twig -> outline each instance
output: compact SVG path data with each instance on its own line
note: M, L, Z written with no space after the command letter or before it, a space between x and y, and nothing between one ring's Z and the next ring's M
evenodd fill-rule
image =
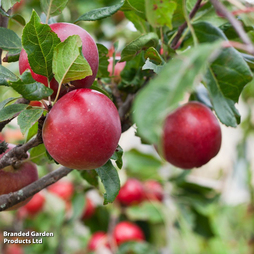
M172 42L171 46L173 49L177 49L176 45L177 46L178 46L178 42L180 39L183 32L187 27L187 22L184 22L178 29L178 31ZM190 20L191 19L193 18L200 7L200 5L202 1L203 0L198 0L192 10L189 15Z
M0 122L0 132L2 131L5 126L9 123L16 117L20 114L18 112L13 118ZM21 98L17 100L14 104L29 104L29 101L23 98Z
M217 0L210 0L214 7L216 11L225 17L231 24L247 48L246 50L252 54L254 54L254 47L250 39L244 30L240 22L233 16L231 12L229 12L223 4Z
M22 160L27 158L28 157L27 152L30 149L39 145L43 143L42 136L42 126L45 119L45 117L43 116L39 119L38 126L38 131L36 137L30 140L26 143L22 145L19 145L15 147L5 154L0 160L0 170L7 166L12 165L15 167L17 167Z
M5 194L0 196L0 211L3 211L23 201L37 193L48 186L54 183L65 176L69 174L72 170L72 169L64 167L62 167L50 173L29 185L25 187L18 191L9 193L10 194Z

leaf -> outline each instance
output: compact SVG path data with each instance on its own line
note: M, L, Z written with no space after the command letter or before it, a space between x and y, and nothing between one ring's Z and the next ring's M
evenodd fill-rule
M44 110L43 109L28 108L24 110L23 110L18 117L18 124L20 127L22 134L24 135L32 126L41 116L42 115Z
M159 74L161 71L163 67L163 65L157 65L150 61L150 59L148 58L145 63L145 64L142 68L142 70L151 70L155 72L157 74Z
M106 163L106 164L99 168L95 169L99 176L103 184L106 191L106 192L104 195L104 205L113 202L118 194L118 193L120 189L120 182L117 170L115 169L110 160Z
M115 160L116 163L119 169L121 169L123 165L122 157L123 155L123 150L119 144L118 147L117 147L115 152L114 153L111 157L111 159Z
M22 26L25 26L26 24L26 22L24 18L19 14L15 14L9 17L13 20L14 20Z
M141 35L140 37L133 41L129 44L122 50L121 57L121 62L126 61L128 61L132 59L143 50L146 49L148 49L150 47L156 47L158 43L159 39L156 33L151 33L153 32L144 35Z
M1 65L0 66L0 87L1 85L8 86L9 86L9 82L14 82L18 80L18 77L8 69L5 67Z
M69 223L73 223L75 221L79 218L80 218L84 210L85 202L85 197L83 193L80 193L75 195L72 201L72 207L73 212L71 217L68 221Z
M122 8L123 11L134 10L136 14L144 20L146 20L145 9L145 0L126 0L124 6Z
M156 64L158 65L160 64L164 64L165 62L159 53L154 47L150 47L145 53L145 59L149 59L148 58Z
M250 69L240 53L232 47L221 50L220 54L217 58L211 65L210 71L212 72L214 77L216 78L216 82L218 86L218 90L220 90L225 97L234 101L234 102L238 102L239 97L245 85L251 81L253 77ZM206 22L200 22L193 25L197 37L200 43L213 42L223 39L223 40L227 40L226 36L225 36L221 30ZM207 85L209 86L209 82Z
M208 63L211 58L217 56L220 44L216 43L208 44L199 45L198 50L193 48L173 59L165 65L159 75L149 82L149 83L145 88L141 90L134 101L133 112L134 112L133 117L137 125L139 134L147 141L153 144L158 143L162 128L162 123L168 113L175 108L176 108L179 102L183 97L186 92L191 90L195 83L200 80L200 76L205 72Z
M11 82L11 84L10 86L19 93L26 99L32 101L40 100L49 96L53 93L53 90L38 82L33 79L31 74L29 71L25 71L19 80L15 82Z
M82 170L84 171L80 171L80 173L83 179L84 179L90 184L96 187L97 189L98 185L98 175L96 171L94 170Z
M53 32L49 26L45 24L42 24L38 15L34 10L32 16L29 22L24 28L22 38L22 44L28 56L29 63L33 71L38 74L45 76L50 80L53 78L52 67L53 52L56 45L61 42L57 35Z
M46 149L44 145L45 144L40 144L40 145L35 147L30 150L30 157L31 161L38 165L45 165L46 162L49 162L49 160L46 153Z
M31 126L26 134L26 138L25 136L26 140L24 141L28 142L31 138L37 134L38 130L38 122L35 122L35 124Z
M74 35L69 37L65 41L60 43L56 46L54 50L53 63L53 72L58 83L61 84L70 82L70 81L82 79L93 74L90 66L82 54L81 48L82 46L82 41L78 35Z
M172 20L175 9L176 11L177 4L175 1L161 0L146 0L146 16L148 20L148 21L152 26L157 27L168 26L171 30L172 28Z
M5 106L6 105L10 102L15 100L19 98L10 97L10 98L5 99L4 101L0 102L0 110L2 110Z
M25 109L28 105L24 104L12 104L8 106L7 106L0 110L0 122L13 118L15 115Z
M12 62L16 62L19 61L20 53L21 52L18 52L13 54L11 53L7 53L3 59L3 62L8 62L8 63Z
M124 0L119 0L118 3L112 6L100 8L99 9L95 9L84 14L76 20L73 22L76 23L80 21L94 21L106 18L112 15L118 11L123 5L124 4Z
M109 76L108 67L109 62L108 61L109 57L107 56L108 54L108 50L104 45L97 43L97 46L99 54L99 66L98 70L97 75L98 78L107 77Z
M0 48L3 50L8 51L12 53L16 53L21 51L22 47L21 42L21 40L17 34L13 31L9 29L2 27L0 27L0 35L1 33L0 40Z
M134 149L131 150L124 153L124 157L126 160L126 169L128 173L128 177L129 176L141 179L160 179L158 172L162 165L162 161L150 154L146 154Z
M142 18L135 13L136 12L131 11L127 11L126 13L125 11L125 17L132 22L137 30L142 34L148 33L149 31L149 26L147 22Z
M147 242L141 241L143 242L132 241L128 241L120 245L118 251L117 250L116 254L153 254L159 254L159 252L151 245Z
M163 223L164 221L163 215L162 210L163 212L163 207L161 203L159 202L151 202L145 201L140 204L136 206L131 206L127 208L126 209L126 214L128 218L132 221L147 221L151 223Z
M7 11L16 3L21 1L19 0L2 0L0 3L3 5L1 7L6 11Z
M49 16L52 15L57 15L61 14L64 9L66 6L68 2L68 0L40 0L42 10Z

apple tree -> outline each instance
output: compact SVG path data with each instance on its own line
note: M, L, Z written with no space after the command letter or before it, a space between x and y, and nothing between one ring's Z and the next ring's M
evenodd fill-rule
M191 230L207 239L216 235L212 228L209 216L199 207L218 199L218 194L213 189L188 182L186 178L192 169L208 163L220 151L222 135L220 126L238 128L241 123L241 115L237 108L240 99L245 100L247 107L251 108L254 94L253 83L254 54L253 35L253 7L247 2L230 3L222 0L170 0L101 0L94 3L88 1L30 0L1 0L0 5L0 132L0 212L23 206L25 214L37 214L43 207L46 198L41 195L43 189L54 193L63 200L66 211L72 206L73 211L66 224L80 217L87 222L97 210L90 199L77 194L72 183L62 184L67 175L73 174L78 185L84 182L103 193L103 205L113 207L107 221L108 233L96 232L88 244L89 251L96 251L98 246L116 253L159 253L143 240L157 237L153 233L165 215L165 208L162 202L166 197L166 182L172 182L176 187L175 195L184 214L186 202L191 212L193 226ZM148 155L136 150L124 151L119 144L120 136L131 128L135 128L135 134L143 144L152 147L157 155ZM238 158L247 163L245 153L247 138L254 132L250 114L244 121L244 139L238 144ZM22 142L13 147L6 137L5 130L14 121L23 135ZM157 171L169 163L173 169L180 168L180 173L163 180ZM121 168L126 169L127 181L121 185L119 174ZM254 207L253 188L249 169L249 189L252 194L252 208ZM163 219L166 225L172 225L176 222ZM146 231L147 221L155 228ZM126 220L139 221L140 227L134 224ZM125 231L131 232L129 236L123 235ZM180 218L177 223L184 228ZM189 195L190 199L184 199L184 195ZM39 253L47 253L42 248ZM82 209L86 202L86 211Z

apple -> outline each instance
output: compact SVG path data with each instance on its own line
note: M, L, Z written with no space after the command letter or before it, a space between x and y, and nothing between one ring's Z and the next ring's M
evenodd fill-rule
M158 182L154 180L146 180L148 181L144 182L144 186L146 199L151 200L153 200L162 201L163 197L163 189L162 185Z
M101 231L97 231L99 232L95 232L91 237L88 243L88 250L91 251L95 251L101 247L99 246L108 246L108 238L106 233Z
M119 223L118 223L114 229L113 234L113 238L115 239L116 243L118 246L125 242L130 241L143 241L145 238L143 233L140 227L133 223L127 221L123 221Z
M184 169L190 169L196 167L200 167L205 164L215 156L216 156L220 149L221 143L221 129L218 120L209 108L198 102L190 102L180 107L166 117L163 128L163 132L161 142L162 153L164 158L170 163L177 167Z
M96 76L98 68L99 62L98 50L95 42L88 32L79 26L74 24L66 23L55 23L50 25L52 31L56 33L62 42L63 41L73 35L79 35L82 41L82 52L84 56L88 62L92 70L92 75L80 80L72 81L71 83L71 87L64 85L62 85L60 93L59 98L68 92L75 89L82 88L89 88L92 84ZM38 82L42 83L46 86L48 86L46 77L35 73L31 69L28 60L27 54L23 48L20 53L19 62L19 71L21 75L26 69L30 70L33 78ZM53 78L50 83L50 88L52 88L54 92L51 96L52 99L55 99L58 89L58 85L57 81Z
M56 195L66 201L68 201L72 198L74 191L74 187L72 183L68 181L59 181L53 184L48 187L48 191L55 194Z
M82 219L85 220L91 218L95 212L95 206L91 200L89 199L91 198L86 197L86 204L82 215Z
M144 200L145 196L145 191L143 186L141 182L136 179L130 178L125 183L120 189L119 193L116 199L123 205L128 206L141 203Z
M30 101L29 105L32 106L39 107L43 107L43 104L39 101Z
M58 100L46 117L42 130L42 137L46 148L50 155L59 163L68 168L83 170L88 170L100 167L108 161L116 149L121 133L121 124L118 112L112 101L106 96L100 92L89 89L78 89L68 93Z
M24 254L24 252L22 248L19 244L9 244L7 245L6 246L6 247L4 251L4 254Z
M0 142L3 142L5 139L2 133L0 133Z
M110 57L109 60L108 71L110 74L110 76L114 76L114 80L117 84L118 83L121 81L121 75L120 77L121 72L124 68L126 64L126 62L117 62L114 67L114 74L113 71L113 57ZM116 60L121 60L117 58Z
M43 208L45 203L45 198L43 194L39 192L40 193L36 193L32 198L22 209L25 209L28 215L35 215L41 211L42 211Z
M0 170L0 195L7 194L17 191L28 185L32 183L38 179L38 174L36 165L30 162L23 162L19 167L14 169L13 166L8 166ZM24 206L31 198L31 197L13 206L6 210L15 210L22 206ZM6 152L0 155L0 158L6 153L14 147L15 147L15 145L11 145L9 144Z

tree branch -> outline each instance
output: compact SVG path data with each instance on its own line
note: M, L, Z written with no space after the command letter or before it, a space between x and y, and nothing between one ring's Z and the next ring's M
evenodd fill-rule
M232 13L228 11L226 7L220 2L217 0L210 0L214 7L216 11L225 17L231 24L243 42L246 46L247 47L246 51L251 52L251 54L254 54L254 47L250 39L247 34L244 30L240 22L236 19Z
M26 143L22 145L19 145L15 147L5 154L0 160L0 170L7 166L12 165L17 168L19 164L22 163L22 160L28 158L27 151L32 148L37 146L43 143L42 136L42 128L45 117L43 116L39 119L38 126L38 131L36 137L30 140Z
M178 31L171 44L171 46L173 49L177 49L179 47L178 43L184 30L187 28L187 22L183 23L178 29ZM191 19L193 18L200 7L200 5L202 1L203 0L198 0L192 10L189 15L190 20Z
M38 180L27 186L18 191L9 193L10 194L5 194L0 196L0 211L3 211L23 201L37 193L48 186L56 182L60 179L69 174L73 169L71 169L66 167L62 167L46 175Z

